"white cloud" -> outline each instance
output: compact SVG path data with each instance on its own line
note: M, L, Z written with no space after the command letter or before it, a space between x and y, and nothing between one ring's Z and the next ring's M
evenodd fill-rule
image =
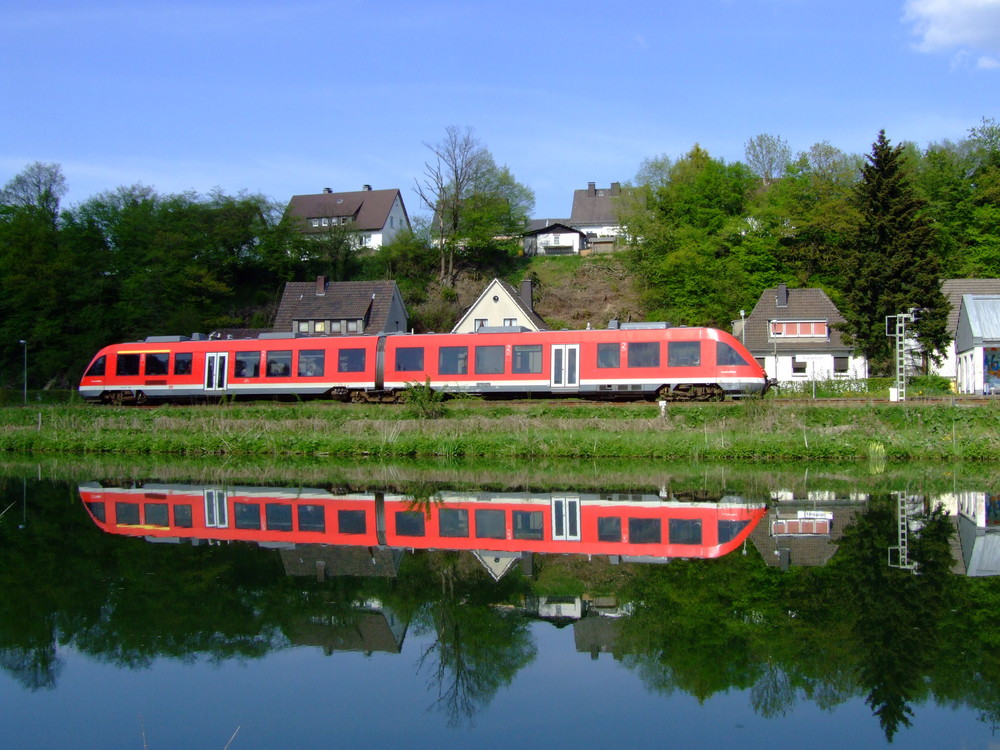
M923 52L952 52L960 58L976 59L978 68L1000 68L1000 0L905 0L904 20L912 24L914 31L919 38L917 49Z

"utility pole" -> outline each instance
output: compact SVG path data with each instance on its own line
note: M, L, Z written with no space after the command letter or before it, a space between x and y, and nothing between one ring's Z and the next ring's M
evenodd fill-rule
M916 318L916 308L911 308L909 312L886 317L886 335L895 338L895 374L897 399L902 402L906 400L906 323L912 323Z
M23 345L24 350L23 359L23 403L27 405L27 347L28 343L25 339L18 342Z

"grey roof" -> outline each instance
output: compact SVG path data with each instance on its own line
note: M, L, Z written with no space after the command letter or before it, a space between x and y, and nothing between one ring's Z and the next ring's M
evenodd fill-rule
M967 294L976 295L1000 295L1000 279L949 279L943 281L941 287L942 294L946 297L950 307L947 323L948 332L954 339L957 329L962 297Z
M619 183L612 183L610 188L597 189L591 182L587 189L578 190L574 191L574 195L570 223L575 226L583 224L596 224L609 225L618 223L618 217L616 207L616 198L621 195L621 189Z
M975 344L1000 341L1000 295L974 295L968 294L963 296L961 305L962 315L966 316L968 324L967 328L963 325L963 331L970 333Z
M525 230L525 234L534 233L538 232L552 226L561 225L572 229L570 222L571 220L567 218L563 219L553 219L530 219Z
M291 198L287 210L290 216L306 221L313 218L348 218L352 220L354 229L362 231L377 231L383 229L386 224L394 202L398 196L405 216L406 212L399 189L385 189L348 192L296 195ZM307 225L303 231L322 231L323 228L313 228Z
M291 331L293 320L365 320L365 331L377 332L384 330L390 312L393 296L400 296L395 281L377 281L323 282L317 281L308 282L287 282L276 316L274 326L274 331ZM325 292L321 296L317 292L320 282Z
M844 322L843 316L823 290L816 288L797 289L787 288L787 305L779 307L777 303L778 287L764 290L746 322L745 344L752 353L758 356L774 352L850 352L852 348L843 341L841 333L833 328L834 324ZM825 339L798 338L794 337L773 339L769 335L769 323L773 320L796 321L827 321L829 337Z
M571 226L567 223L549 220L544 220L545 223L538 225L537 221L529 222L528 228L523 234L526 236L542 234L557 231L561 233L577 233L585 237L584 232Z

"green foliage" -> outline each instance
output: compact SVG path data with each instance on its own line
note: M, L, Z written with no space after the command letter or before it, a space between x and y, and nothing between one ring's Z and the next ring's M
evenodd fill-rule
M422 419L438 419L446 416L447 410L444 404L444 394L431 388L429 376L424 383L407 383L407 389L404 393L404 401L407 407L408 414L414 417Z

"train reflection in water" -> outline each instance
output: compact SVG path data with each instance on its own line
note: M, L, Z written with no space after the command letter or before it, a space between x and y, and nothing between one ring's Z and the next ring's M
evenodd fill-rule
M616 562L661 562L673 558L717 558L740 547L766 511L765 505L729 495L703 500L668 492L640 494L549 492L436 492L429 498L417 500L411 495L389 492L332 492L324 489L154 484L124 487L87 483L79 486L82 501L96 524L107 532L145 538L150 541L243 541L270 547L313 545L399 549L488 551L497 563L529 553L608 555Z

